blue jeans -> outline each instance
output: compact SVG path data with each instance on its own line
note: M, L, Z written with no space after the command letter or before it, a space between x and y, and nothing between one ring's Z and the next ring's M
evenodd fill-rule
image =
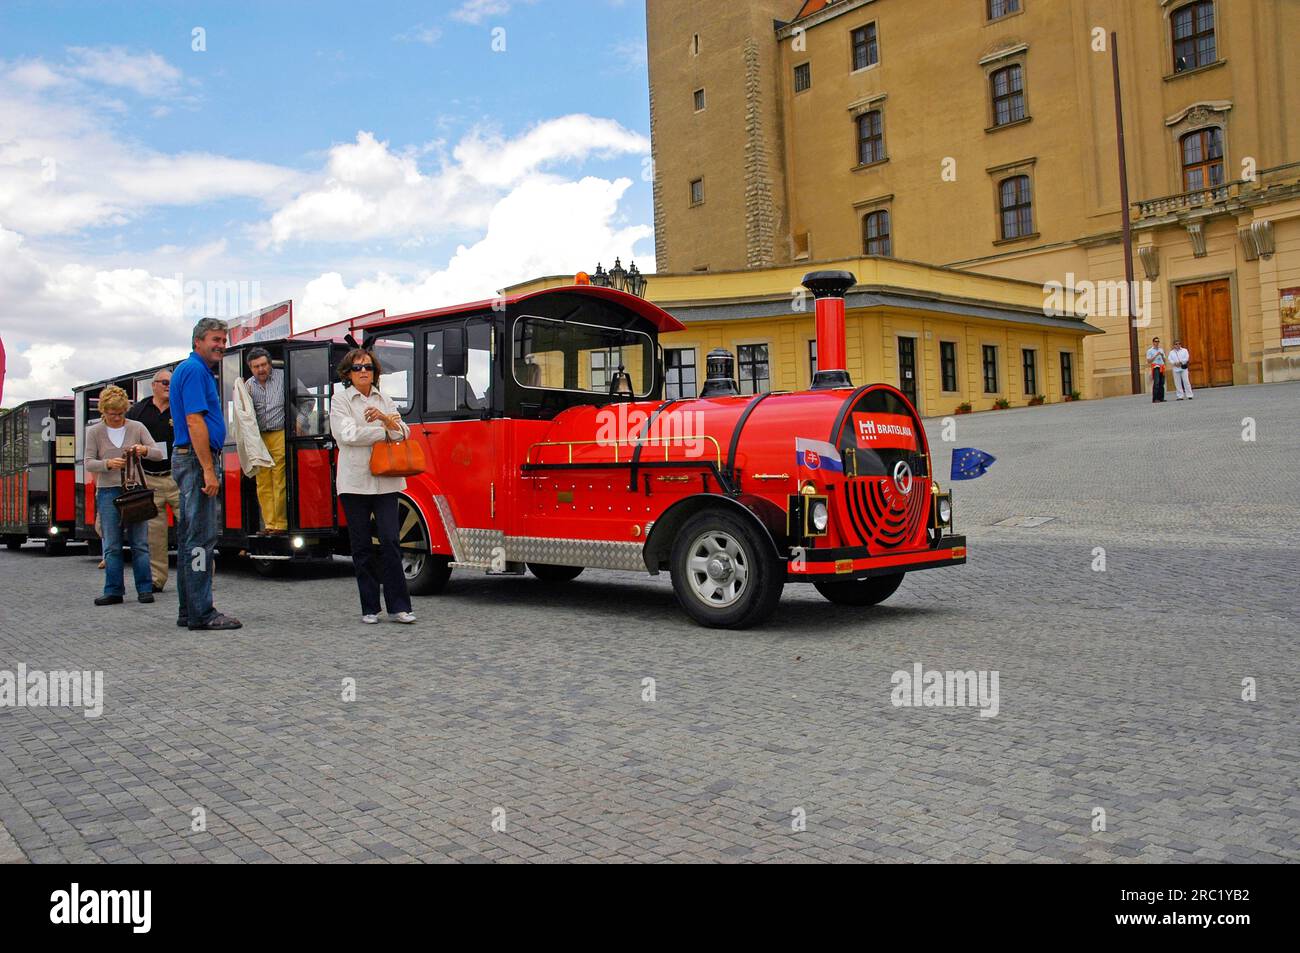
M124 596L123 535L127 536L132 552L132 565L135 589L140 594L152 593L152 576L148 537L148 521L123 525L118 511L113 502L123 491L121 486L97 488L96 495L96 507L101 519L103 550L105 565L105 580L103 596Z
M220 497L208 497L203 494L203 476L202 465L194 453L177 451L172 455L172 474L179 490L180 510L176 515L177 543L177 563L178 623L184 625L203 625L216 614L213 604L212 585L214 569L214 555L220 528ZM213 451L213 464L218 483L222 481L223 472L220 451Z

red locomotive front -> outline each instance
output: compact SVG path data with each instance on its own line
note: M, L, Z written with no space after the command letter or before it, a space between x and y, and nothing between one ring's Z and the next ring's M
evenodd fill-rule
M915 410L897 389L883 384L853 387L844 368L843 294L855 281L848 272L819 272L804 278L817 300L818 343L823 366L809 391L740 396L729 353L716 351L709 356L709 378L699 398L664 400L659 333L683 328L672 316L639 297L583 284L458 308L360 322L351 326L379 355L392 389L400 374L413 438L424 441L428 471L408 481L402 542L413 592L439 591L455 565L533 574L555 584L574 578L586 567L670 573L681 606L701 624L741 629L770 616L786 582L811 581L831 602L870 606L892 595L906 572L965 562L965 540L952 534L951 499L935 484L925 434Z

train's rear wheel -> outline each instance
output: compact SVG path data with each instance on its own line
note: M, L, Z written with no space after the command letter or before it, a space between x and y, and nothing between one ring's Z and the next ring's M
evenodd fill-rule
M678 532L670 563L674 590L683 609L699 623L708 627L743 629L765 621L777 607L784 584L783 573L770 544L753 524L740 515L714 510L706 510L690 518Z
M884 601L894 594L900 586L905 573L898 573L893 575L872 577L859 580L831 581L814 583L815 588L827 599L835 604L860 607L874 606Z
M66 537L49 537L44 540L44 548L46 556L55 556L62 555L66 550L67 541Z
M583 571L584 567L531 563L527 563L528 570L541 581L549 583L562 583L570 581L578 577Z
M399 520L398 540L404 577L411 595L429 595L441 592L451 576L450 557L431 553L427 528L415 507L406 497L398 496Z

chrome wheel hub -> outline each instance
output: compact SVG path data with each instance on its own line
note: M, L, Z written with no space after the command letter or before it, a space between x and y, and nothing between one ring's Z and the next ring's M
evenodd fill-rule
M747 555L737 540L728 533L715 531L701 534L692 542L687 562L688 577L693 592L703 603L717 607L731 606L745 593L748 581L749 564Z

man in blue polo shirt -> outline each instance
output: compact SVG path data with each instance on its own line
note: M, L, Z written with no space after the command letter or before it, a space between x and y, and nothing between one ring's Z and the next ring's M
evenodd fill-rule
M173 370L170 392L174 439L172 470L179 492L180 508L177 524L177 570L179 606L177 625L193 630L225 630L241 628L241 622L214 610L212 593L213 559L220 528L218 499L222 482L222 448L225 438L225 420L213 372L226 350L227 326L222 320L203 318L193 327L191 355Z

